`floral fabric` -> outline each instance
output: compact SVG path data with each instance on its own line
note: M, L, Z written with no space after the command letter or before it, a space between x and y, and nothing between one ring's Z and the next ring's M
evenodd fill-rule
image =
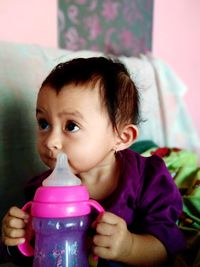
M151 51L152 24L153 0L84 0L59 0L58 26L59 28L59 44L61 48L75 51L80 50L87 50L100 51L111 54L116 55L134 56Z
M142 155L145 156L157 155L163 159L167 167L180 191L182 196L183 204L183 211L179 218L177 223L182 232L183 232L187 242L187 249L185 250L177 256L173 267L199 267L200 265L200 199L200 167L198 161L198 155L190 150L177 148L178 147L156 147L155 144L150 144L150 142L142 141L136 146L137 150L146 146L147 150L142 152ZM132 149L135 149L134 144Z

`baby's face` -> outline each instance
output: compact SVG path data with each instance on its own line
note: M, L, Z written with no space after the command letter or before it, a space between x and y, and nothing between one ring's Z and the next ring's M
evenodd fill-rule
M54 168L57 155L60 150L67 154L72 171L76 174L83 172L86 172L96 167L104 165L110 156L114 149L117 136L111 124L106 110L102 106L98 87L92 88L88 85L81 86L69 85L63 87L61 91L57 94L55 90L48 86L43 87L38 95L36 115L38 123L38 150L41 158L44 163L51 168Z

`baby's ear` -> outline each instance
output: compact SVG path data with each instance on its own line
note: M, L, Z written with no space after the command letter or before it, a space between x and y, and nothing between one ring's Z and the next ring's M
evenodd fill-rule
M138 136L138 130L137 126L136 126L132 124L127 124L129 125L125 125L122 129L121 128L119 133L120 135L117 141L116 146L116 152L122 150L123 150L131 146L137 138Z

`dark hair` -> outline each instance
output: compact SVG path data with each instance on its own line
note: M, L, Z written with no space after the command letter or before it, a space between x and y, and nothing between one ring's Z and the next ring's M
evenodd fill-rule
M91 83L94 85L98 82L100 85L100 93L104 104L108 112L109 117L114 128L118 130L118 126L130 123L137 124L139 123L139 97L137 89L126 67L119 60L102 57L92 57L90 58L78 58L59 64L54 68L43 82L41 88L48 85L55 89L59 93L63 86L71 84L80 85Z

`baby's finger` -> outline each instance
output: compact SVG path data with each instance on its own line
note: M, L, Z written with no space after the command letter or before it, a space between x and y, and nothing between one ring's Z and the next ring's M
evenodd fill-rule
M100 216L98 222L103 222L114 225L117 224L123 220L118 216L110 212L104 212L101 217Z
M110 248L112 244L112 239L108 236L99 235L95 235L93 239L93 244L96 246L101 247Z
M21 219L14 217L9 216L5 219L4 223L6 227L14 228L19 229L24 228L26 225L25 221L22 219Z
M3 237L4 235L4 240L7 238L15 238L13 239L18 238L23 238L25 235L25 230L23 229L18 229L6 227L5 229L4 227L4 232Z
M11 207L8 212L9 215L15 217L23 219L28 219L29 215L24 211L22 209L18 209L20 208L13 206L15 207Z
M102 223L98 223L96 227L96 232L101 235L105 235L109 236L113 235L116 231L116 225L109 224L101 222Z
M4 244L7 246L16 246L25 242L25 238L11 238L5 237L4 240Z

